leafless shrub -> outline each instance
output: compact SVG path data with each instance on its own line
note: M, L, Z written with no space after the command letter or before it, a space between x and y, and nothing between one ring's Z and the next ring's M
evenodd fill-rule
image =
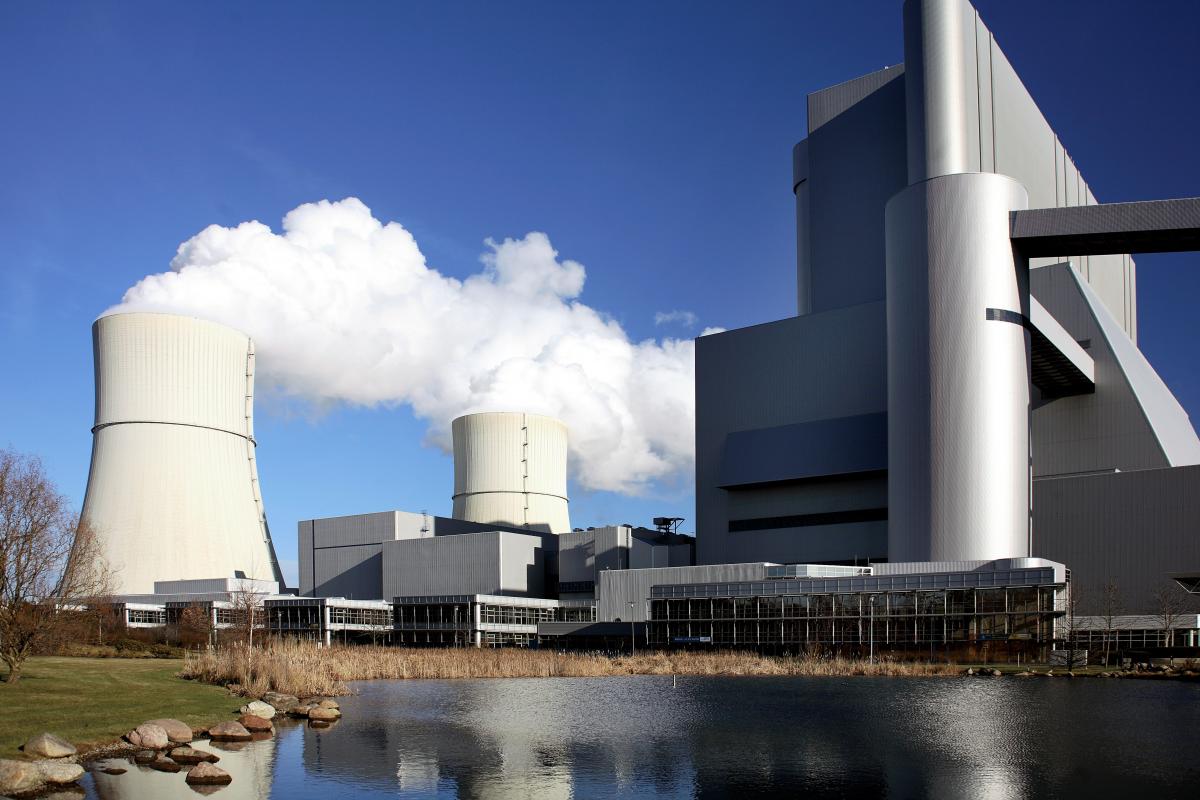
M96 532L71 513L67 500L47 477L39 460L8 450L0 450L0 658L8 667L7 684L16 684L20 679L22 665L31 654L53 642L70 623L77 624L97 600L111 593L112 575L102 557Z

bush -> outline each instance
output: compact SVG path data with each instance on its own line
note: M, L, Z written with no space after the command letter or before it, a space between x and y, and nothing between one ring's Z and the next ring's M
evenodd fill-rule
M103 645L94 645L69 642L61 645L56 652L61 656L87 658L113 658L119 655L114 647Z
M126 637L114 641L113 646L119 654L125 657L137 657L147 653L148 647L146 643L135 639Z
M155 644L150 646L149 651L152 656L156 658L184 658L185 652L182 648L164 644Z

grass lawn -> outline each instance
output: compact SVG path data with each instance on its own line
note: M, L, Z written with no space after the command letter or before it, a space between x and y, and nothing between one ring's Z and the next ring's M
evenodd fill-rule
M0 682L0 758L22 758L18 747L32 736L45 730L60 735L83 750L115 740L147 719L171 717L196 726L231 718L241 702L222 688L176 678L183 662L176 659L147 659L40 657L30 659L24 667L20 681L12 686Z

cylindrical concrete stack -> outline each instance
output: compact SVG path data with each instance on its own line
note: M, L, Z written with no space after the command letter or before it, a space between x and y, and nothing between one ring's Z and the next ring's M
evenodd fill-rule
M545 416L515 412L487 412L463 416L453 420L454 473L453 517L460 520L527 528L540 532L565 533L571 530L568 512L567 481L567 428L561 421Z
M257 475L253 429L254 350L251 340L240 332L212 322L170 314L130 313L103 316L93 324L96 395L92 458L82 518L96 532L109 565L116 573L116 594L152 593L155 580L247 577L282 582L265 519Z

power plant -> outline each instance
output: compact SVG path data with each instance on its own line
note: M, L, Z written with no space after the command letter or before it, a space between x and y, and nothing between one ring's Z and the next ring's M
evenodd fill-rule
M568 510L568 429L558 420L517 410L468 414L453 420L453 517L394 510L298 521L299 593L265 600L273 632L324 640L384 637L398 644L610 646L631 637L650 647L747 647L794 653L806 649L1026 661L1084 644L1104 586L1121 587L1131 643L1200 645L1200 616L1179 615L1172 635L1145 624L1155 596L1200 582L1200 442L1184 409L1137 348L1136 267L1129 253L1190 250L1200 245L1200 199L1100 204L978 14L966 0L906 0L903 13L905 62L808 95L808 133L791 154L797 221L797 316L703 336L696 343L696 538L678 534L667 516L656 531L625 524L572 530ZM259 494L252 423L254 350L248 337L216 324L162 314L121 314L95 322L96 428L84 517L104 536L106 554L121 571L122 600L151 624L188 601L222 603L204 579L280 580Z
M257 473L253 419L255 356L253 342L239 331L208 321L169 314L125 313L100 317L92 326L95 373L95 417L91 464L81 517L100 537L102 554L114 572L117 595L152 594L158 581L243 578L283 583L266 520Z
M545 416L515 412L465 414L452 422L454 461L453 517L460 520L562 534L570 531L567 489L567 428L561 421Z

